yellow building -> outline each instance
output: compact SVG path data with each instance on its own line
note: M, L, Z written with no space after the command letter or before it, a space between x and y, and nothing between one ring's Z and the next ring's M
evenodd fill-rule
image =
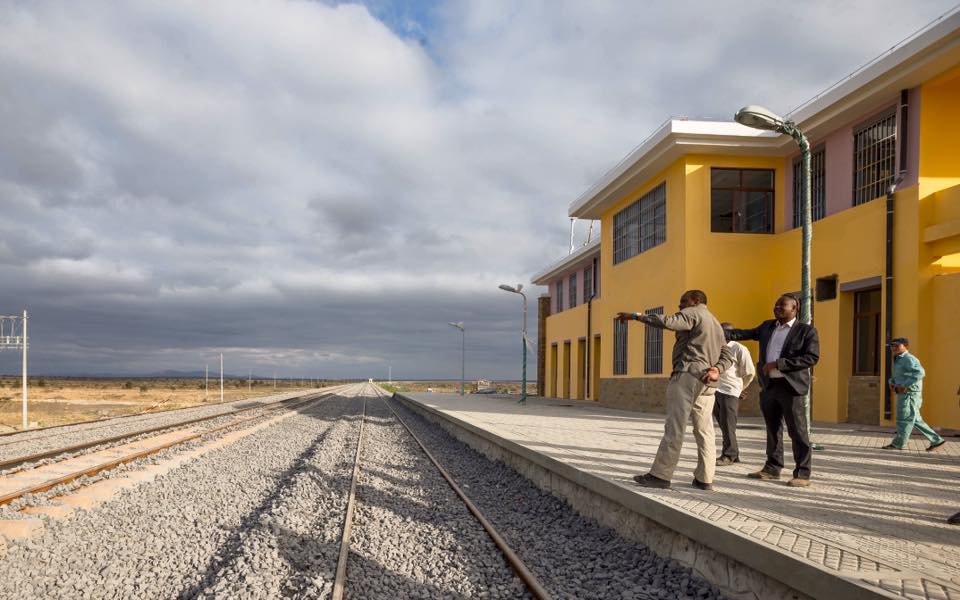
M960 429L960 321L951 314L960 304L960 11L955 11L788 115L807 135L812 148L814 323L820 332L821 354L812 394L814 419L827 422L890 423L893 416L885 384L887 322L893 335L911 338L911 350L926 366L924 417L935 426ZM549 300L541 301L541 389L549 396L595 399L609 405L646 410L662 407L674 337L636 323L614 324L617 311L675 311L681 292L694 287L706 291L713 314L740 327L751 327L770 317L778 294L799 291L801 238L795 206L799 165L797 144L787 136L755 130L730 122L670 120L568 207L570 217L601 221L601 238L533 276L534 284L549 286ZM743 412L756 411L756 402L743 402ZM893 211L890 227L887 222L888 193ZM887 269L887 243L893 248ZM747 344L756 358L756 345Z

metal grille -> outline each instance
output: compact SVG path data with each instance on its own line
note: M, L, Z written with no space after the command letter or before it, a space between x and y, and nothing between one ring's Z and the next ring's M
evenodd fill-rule
M614 216L614 265L665 242L666 238L666 186L665 181Z
M577 279L576 272L570 276L569 281L568 291L569 295L569 300L568 307L571 308L575 307L577 304Z
M895 169L896 137L896 112L891 111L870 124L854 131L854 165L853 206L859 205L885 195L888 187L893 181Z
M584 281L583 285L584 289L584 302L594 297L595 293L593 275L593 265L588 265L584 270Z
M645 355L644 372L647 374L658 374L663 372L663 330L658 328L645 325ZM657 307L645 311L645 314L650 314L663 315L663 307Z
M614 358L613 371L615 375L622 375L627 373L627 335L628 331L627 322L623 322L616 320L614 322Z
M559 279L556 283L556 312L560 313L563 309L563 281Z
M811 154L811 220L816 221L822 219L825 215L825 198L826 194L825 183L825 149L819 149ZM798 157L793 166L793 227L800 227L802 223L801 207L802 195L801 185L802 181L802 162Z

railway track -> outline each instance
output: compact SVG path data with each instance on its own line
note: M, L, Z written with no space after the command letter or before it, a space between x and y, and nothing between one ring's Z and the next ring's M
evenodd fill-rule
M390 405L387 395L378 387L368 384L364 392L373 391L373 396L385 406L394 420L401 425L404 430L448 485L455 495L483 529L514 573L523 583L530 596L538 600L549 600L551 596L533 573L463 490L437 460L422 441ZM364 426L367 419L366 400L368 394L364 393L355 457L341 537L339 554L331 598L338 600L348 597L349 577L348 567L353 529L353 523L357 505L356 492L359 478L363 468L362 461L364 446Z
M287 398L268 403L143 429L22 456L0 462L0 471L5 471L0 480L0 505L8 504L31 494L41 493L78 480L201 438L258 421L276 411L296 409L334 394L348 386L339 386L320 393L309 394L305 397Z

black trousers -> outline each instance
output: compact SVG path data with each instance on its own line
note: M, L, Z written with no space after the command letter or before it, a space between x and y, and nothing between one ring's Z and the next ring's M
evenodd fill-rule
M803 396L797 396L792 387L782 378L768 379L767 387L760 392L760 406L766 424L767 436L766 448L767 458L764 470L778 476L783 467L783 443L782 428L785 421L792 444L793 455L796 465L792 475L797 478L806 479L810 477L811 465L811 446L807 431L807 422Z
M739 451L736 433L739 397L726 394L716 391L713 415L717 422L722 434L722 450L720 456L735 460L739 460Z

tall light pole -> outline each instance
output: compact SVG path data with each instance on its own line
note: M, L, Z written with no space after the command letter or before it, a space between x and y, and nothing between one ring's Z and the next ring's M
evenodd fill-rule
M223 403L224 397L224 382L223 359L223 355L224 354L220 353L220 402Z
M784 118L761 106L748 105L738 111L735 116L735 120L742 125L757 129L774 131L791 136L798 144L801 154L801 199L800 211L802 227L801 278L801 301L799 318L801 323L810 324L812 300L810 272L812 229L810 145L806 137L793 121ZM811 413L810 395L808 391L804 398L808 438L810 433ZM819 445L811 443L813 449L823 449Z
M460 390L460 395L464 396L465 362L465 327L463 322L450 322L447 324L460 330L462 335L462 352Z
M522 284L517 284L515 287L504 284L500 284L499 289L509 292L521 295L522 299L522 309L523 313L522 320L522 386L520 404L525 403L527 397L526 380L527 344L526 345L527 333L527 296L521 291L523 287Z

